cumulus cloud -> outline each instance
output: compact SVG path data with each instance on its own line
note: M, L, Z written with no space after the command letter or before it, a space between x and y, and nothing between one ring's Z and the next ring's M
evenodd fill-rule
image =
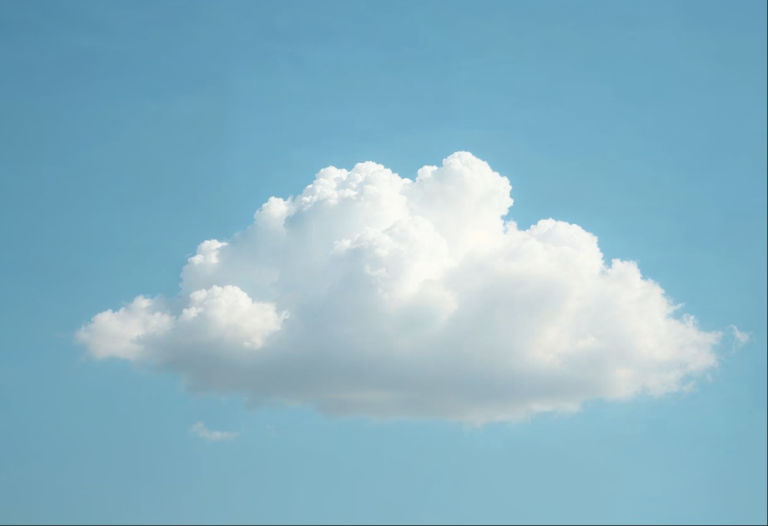
M330 167L321 170L298 197L271 198L256 211L253 224L230 239L203 241L181 272L180 296L171 299L139 297L119 310L98 313L76 336L94 358L117 358L180 374L193 391L243 394L253 408L274 401L311 406L324 413L378 418L437 418L473 423L514 420L543 411L576 411L587 399L623 400L642 395L658 396L686 389L718 364L714 349L723 334L701 330L692 316L681 314L659 285L643 276L634 261L604 260L595 235L576 225L545 218L526 230L504 219L513 203L509 180L469 153L458 152L445 159L441 166L424 166L413 181L370 161L348 170Z
M239 433L231 432L213 431L208 429L205 423L201 422L197 422L192 428L190 432L199 437L206 440L215 442L228 440L232 440L238 437Z

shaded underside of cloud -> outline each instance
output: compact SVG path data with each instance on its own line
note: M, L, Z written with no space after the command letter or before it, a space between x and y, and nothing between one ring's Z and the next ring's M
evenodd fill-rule
M514 420L543 411L574 411L590 399L621 400L645 394L657 396L686 389L718 364L714 350L722 333L702 331L693 317L680 313L659 285L643 276L634 261L605 261L595 236L576 225L545 218L526 230L504 219L513 203L510 183L485 162L463 151L445 158L441 167L424 166L414 180L403 178L377 163L364 162L349 170L326 167L297 198L271 198L256 212L253 224L226 241L203 241L181 272L181 293L174 299L139 297L118 310L101 312L78 332L77 338L95 358L117 358L180 374L194 391L244 394L253 406L271 402L310 405L325 413L383 418L438 418L474 423Z

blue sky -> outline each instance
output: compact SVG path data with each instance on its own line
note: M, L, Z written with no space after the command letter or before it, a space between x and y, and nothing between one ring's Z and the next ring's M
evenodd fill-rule
M185 522L766 523L766 7L764 2L643 2L334 3L200 2L3 2L0 6L0 353L0 522ZM227 239L253 222L253 213L271 196L299 195L320 168L375 160L406 178L458 151L470 151L512 182L512 216L522 229L550 217L579 225L597 236L606 259L633 260L709 332L736 325L753 339L733 354L727 337L718 349L720 365L692 391L621 401L588 401L576 415L538 414L526 422L472 427L441 420L381 422L362 417L343 419L295 406L248 411L239 396L198 396L183 388L178 376L116 360L93 361L74 341L75 332L95 314L142 295L177 295L180 270L203 239ZM196 421L240 436L213 443L189 433Z

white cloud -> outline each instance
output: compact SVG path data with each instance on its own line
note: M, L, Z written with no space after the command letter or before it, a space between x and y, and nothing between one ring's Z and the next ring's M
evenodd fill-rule
M201 422L197 422L192 428L190 432L195 435L205 440L217 442L219 441L232 440L238 437L239 433L232 432L212 431L208 429L205 423Z
M139 359L144 349L142 343L143 337L161 334L173 328L175 318L167 313L155 309L158 301L139 296L130 304L117 311L108 310L94 316L90 324L84 327L77 333L76 338L78 342L86 344L91 354L97 358L115 357L130 360Z
M734 341L733 350L735 351L745 345L751 341L751 335L738 329L735 325L731 325L728 327L732 330Z
M119 310L99 313L76 336L95 358L116 357L180 373L194 391L242 393L253 407L272 400L313 406L324 413L382 418L440 418L472 423L513 420L543 411L574 411L589 399L615 400L682 391L718 364L714 348L723 334L701 330L692 316L681 315L658 284L642 276L635 262L604 259L595 236L578 226L546 218L524 231L503 219L512 205L510 181L467 152L455 153L443 161L442 167L424 166L413 181L372 162L358 164L351 171L325 167L299 197L285 199L273 197L258 210L253 224L226 242L204 241L182 271L180 296L172 300L140 298Z

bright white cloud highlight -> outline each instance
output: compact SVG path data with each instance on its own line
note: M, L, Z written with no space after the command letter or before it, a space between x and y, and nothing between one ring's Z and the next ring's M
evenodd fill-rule
M232 440L238 437L239 433L231 432L213 431L208 429L205 423L201 422L197 422L192 428L190 432L199 437L206 440L215 442L228 440Z
M701 331L693 317L680 314L659 285L643 276L634 261L604 261L595 236L578 226L546 218L526 230L503 220L512 204L510 182L471 154L459 151L444 160L441 167L425 166L412 181L370 161L348 170L329 167L320 171L299 197L284 199L273 197L256 212L253 225L226 242L205 240L181 272L181 293L175 300L140 297L121 309L97 314L76 336L95 358L120 358L180 373L195 391L240 393L254 406L270 401L310 405L325 413L383 418L438 418L474 423L514 420L543 411L574 411L588 399L622 400L645 394L657 396L686 389L718 364L714 349L722 333Z

